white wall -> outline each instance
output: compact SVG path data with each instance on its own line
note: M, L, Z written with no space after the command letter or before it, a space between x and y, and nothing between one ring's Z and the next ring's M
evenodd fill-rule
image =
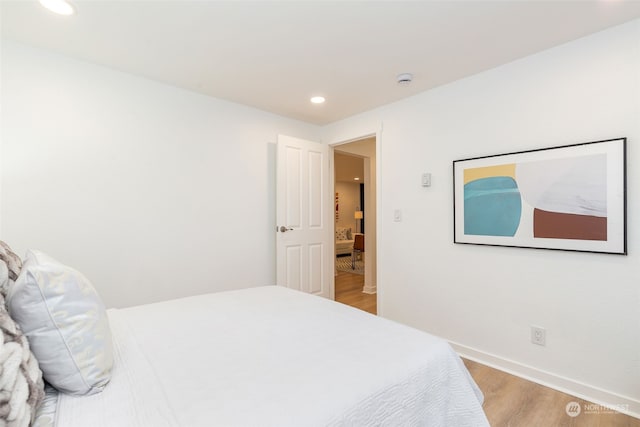
M2 47L2 180L0 237L22 254L29 248L38 248L83 272L92 280L108 306L125 306L219 290L271 284L275 283L275 141L279 133L317 140L319 128L232 103L222 101L58 55L4 41Z
M360 203L359 196L360 192L359 188L359 184L343 182L335 182L335 192L339 193L339 206L338 210L339 214L339 218L336 223L336 227L346 227L351 228L353 232L356 232L356 221L354 218L354 214L356 210L360 210ZM360 224L357 224L358 232L360 229Z
M640 211L640 84L640 20L626 24L333 124L323 128L323 141L338 141L360 129L371 129L383 123L379 161L381 168L380 233L378 237L379 303L383 315L449 339L465 354L597 401L629 406L630 411L640 415L640 227L636 227ZM457 159L612 138L628 136L628 256L461 245L453 244L452 161ZM530 344L530 325L539 325L547 329L547 347ZM420 187L420 176L424 171L433 173L431 188ZM393 209L402 209L403 222L393 222Z

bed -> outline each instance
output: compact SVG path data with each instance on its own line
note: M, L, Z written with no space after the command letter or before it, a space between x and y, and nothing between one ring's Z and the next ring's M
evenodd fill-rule
M36 424L63 427L183 426L187 427L208 426L487 426L487 420L482 410L482 395L458 356L445 341L425 333L330 300L277 286L263 287L215 293L122 309L105 310L113 346L113 360L109 383L103 383L99 392L77 395L50 390L47 409L38 408L46 416L36 420Z

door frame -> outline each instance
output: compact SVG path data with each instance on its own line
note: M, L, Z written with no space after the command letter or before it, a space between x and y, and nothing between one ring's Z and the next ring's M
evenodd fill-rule
M334 203L335 189L335 161L334 163L335 147L371 137L375 137L376 148L375 149L376 156L375 163L376 203L375 207L376 213L376 275L375 273L377 314L379 316L384 317L383 307L384 287L380 280L383 263L381 261L383 251L380 250L380 243L383 237L383 229L382 224L383 220L382 209L381 174L382 166L382 136L383 126L381 122L376 126L370 126L360 130L351 132L332 138L327 141L329 148L330 169L329 174L334 178L330 180L330 190L328 194L328 203ZM335 291L335 275L331 280L331 288ZM335 236L335 221L333 221L333 232L332 236ZM335 261L335 245L334 244L333 257Z

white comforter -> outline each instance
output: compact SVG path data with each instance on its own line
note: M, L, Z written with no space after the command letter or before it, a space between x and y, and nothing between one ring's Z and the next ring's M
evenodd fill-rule
M103 393L84 397L60 395L57 426L64 427L186 426L315 426L338 425L361 426L484 426L488 424L481 407L482 395L458 357L446 342L424 333L328 300L279 287L262 287L206 295L119 310L109 310L116 357L112 380Z

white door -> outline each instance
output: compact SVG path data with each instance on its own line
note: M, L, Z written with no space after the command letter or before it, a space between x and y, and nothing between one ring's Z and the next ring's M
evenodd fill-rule
M330 184L329 146L282 135L278 135L277 155L277 285L299 290L333 299L334 295L333 282L334 249L333 228L333 197L329 196Z

